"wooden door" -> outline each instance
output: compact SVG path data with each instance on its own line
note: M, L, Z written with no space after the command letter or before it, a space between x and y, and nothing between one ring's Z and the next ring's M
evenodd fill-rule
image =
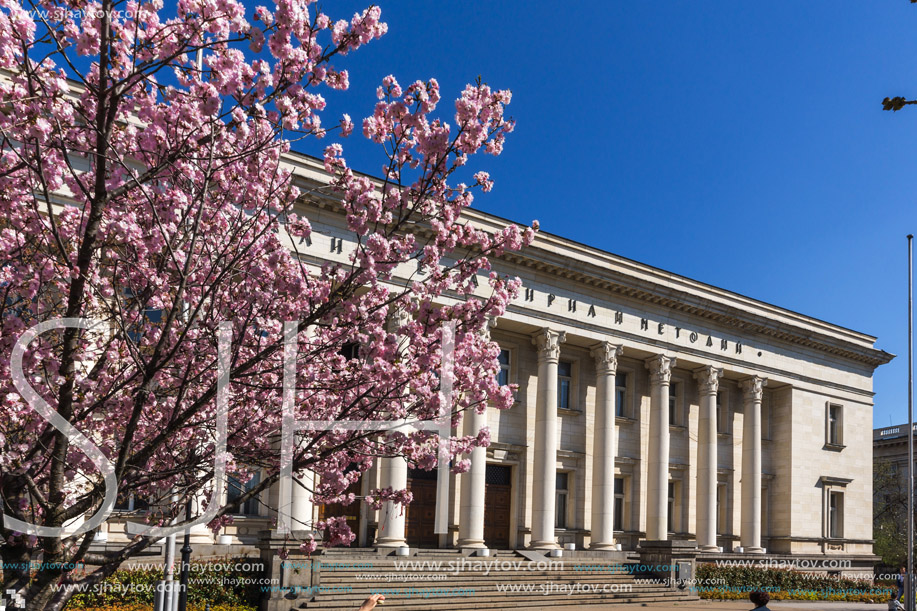
M348 525L356 537L351 545L356 545L360 538L360 509L362 504L359 499L348 505L337 503L319 505L319 518L325 520L331 517L338 517L342 516L346 518ZM346 492L351 493L359 497L361 493L361 479L349 486Z
M408 545L415 547L437 548L439 543L439 537L434 533L435 525L437 479L437 470L427 471L410 469L408 479L408 490L412 492L413 499L406 511L406 537Z
M509 549L510 543L510 527L512 492L511 476L512 472L510 466L496 465L487 465L485 479L485 523L484 532L485 544L489 547L495 549Z

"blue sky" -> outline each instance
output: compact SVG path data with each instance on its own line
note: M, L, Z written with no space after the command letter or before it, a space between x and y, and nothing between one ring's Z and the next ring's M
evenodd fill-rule
M916 231L917 173L909 157L917 140L917 107L893 113L880 110L883 96L917 96L917 7L904 0L859 2L624 2L618 1L528 2L481 0L381 1L390 33L339 62L350 71L351 91L328 95L327 124L346 111L358 122L372 110L376 85L390 72L403 83L435 76L448 101L478 75L493 86L514 91L509 111L518 122L502 156L478 161L497 181L493 192L476 200L477 208L522 222L537 218L545 230L676 273L879 337L876 346L900 356L876 372L876 427L907 420L907 233ZM355 135L343 143L351 167L378 175L382 160ZM364 3L348 1L324 5L333 18L347 18ZM301 147L302 152L318 153L328 140ZM439 107L450 117L451 101Z

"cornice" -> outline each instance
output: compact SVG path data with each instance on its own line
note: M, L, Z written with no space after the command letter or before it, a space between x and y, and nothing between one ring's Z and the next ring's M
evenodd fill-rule
M612 271L606 267L593 266L576 260L578 269L571 269L551 260L558 257L553 253L538 252L537 246L530 246L523 251L504 254L501 258L509 263L551 275L564 278L642 303L657 306L712 322L726 328L749 334L758 334L863 363L875 368L892 360L895 355L856 342L852 336L848 341L798 324L775 320L766 315L723 303L716 293L722 291L727 299L730 294L715 287L706 295L676 289ZM753 306L766 306L768 310L776 310L783 314L838 331L842 334L860 336L855 338L864 343L874 341L874 337L858 333L748 298L742 298ZM666 281L689 279L667 273Z
M763 336L856 362L875 368L892 360L895 355L872 347L876 337L858 332L647 265L541 231L533 244L521 251L506 253L493 259L517 267L540 272L616 296L705 320L738 333ZM331 193L321 191L323 177L327 177L319 160L294 153L288 155L294 173L318 187L304 194L303 201L323 209L341 209L335 198ZM469 209L462 213L466 220L492 232L512 222L479 210ZM416 227L420 234L430 233L425 227ZM380 185L378 177L366 176Z

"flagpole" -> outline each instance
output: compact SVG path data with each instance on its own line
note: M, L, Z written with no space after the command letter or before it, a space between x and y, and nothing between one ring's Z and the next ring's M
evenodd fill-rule
M913 417L913 235L909 233L907 237L908 245L908 437L908 462L907 469L908 483L907 506L907 574L906 611L915 611L915 598L913 573L914 565L913 551L914 547L914 468Z

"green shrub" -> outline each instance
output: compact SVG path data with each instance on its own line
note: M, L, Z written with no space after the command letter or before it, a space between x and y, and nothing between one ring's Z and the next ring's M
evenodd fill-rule
M699 564L697 568L696 583L699 597L708 599L737 600L747 599L751 590L766 590L774 600L815 600L871 603L886 602L896 589L880 584L874 584L870 581L828 576L787 569L723 566L712 564Z
M260 597L261 587L257 582L262 576L259 572L245 572L234 569L237 563L259 564L258 559L221 559L204 563L192 563L189 574L188 597L188 611L203 611L209 602L212 611L256 611ZM148 610L153 607L156 587L163 578L163 570L147 568L126 568L117 571L102 582L74 595L67 606L67 610L92 611L135 611ZM176 588L179 576L178 565L175 572Z

